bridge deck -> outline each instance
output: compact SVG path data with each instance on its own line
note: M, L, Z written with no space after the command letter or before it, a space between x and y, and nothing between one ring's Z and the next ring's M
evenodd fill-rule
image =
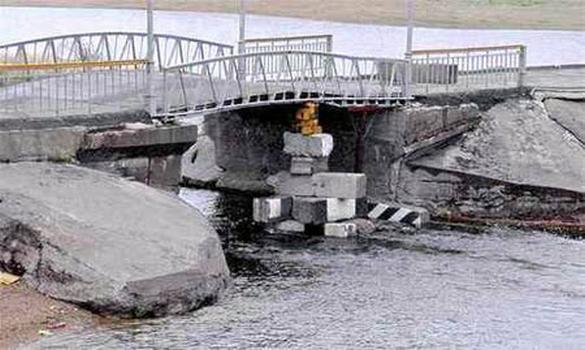
M45 79L26 81L15 85L0 87L0 118L29 117L40 118L58 115L81 115L93 113L109 113L145 108L146 78L142 71L117 71L118 75L114 78L108 70L97 74L81 73L53 78L52 85L47 85ZM294 103L310 99L319 99L324 102L341 106L349 106L363 104L389 106L400 102L398 86L389 96L362 98L359 93L358 83L349 81L342 82L345 95L335 94L337 83L320 81L319 85L305 84L292 91L290 84L272 84L267 92L265 84L261 82L246 84L246 98L229 97L238 95L238 86L234 83L223 83L222 91L230 91L220 103L214 102L212 94L204 79L189 79L183 82L189 89L191 96L187 96L191 103L184 104L180 95L173 101L167 101L171 111L183 112L187 109L197 113L222 109L235 109L273 104ZM554 88L581 88L585 91L585 67L561 69L530 69L526 76L525 85L531 87ZM414 87L414 94L455 93L470 90L482 90L484 81L470 75L459 80L457 84L448 86L441 84ZM515 87L514 81L506 76L493 76L494 81L500 80L502 87ZM158 74L155 78L155 91L162 91L164 83L162 75ZM365 90L377 89L376 83L365 83ZM159 109L163 109L163 96L158 96L157 103ZM92 85L90 89L80 87ZM92 96L88 96L88 91L92 91ZM196 90L201 95L197 99Z

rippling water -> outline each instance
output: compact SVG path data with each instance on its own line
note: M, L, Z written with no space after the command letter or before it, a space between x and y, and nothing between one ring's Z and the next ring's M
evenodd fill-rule
M231 195L219 195L212 192L183 190L182 197L203 211L220 231L234 279L233 286L217 304L186 316L119 325L45 339L37 348L109 349L431 349L585 349L585 246L583 242L537 232L527 232L493 228L482 235L453 231L385 232L376 236L345 240L316 237L266 235L249 223L251 200Z
M425 28L416 28L414 47L420 49L495 45L525 44L528 48L528 65L547 65L577 63L585 64L585 31L515 30L480 30ZM145 11L135 10L49 8L26 8L0 7L0 43L4 43L48 36L93 31L145 31ZM259 37L285 35L334 34L334 51L354 55L396 57L402 57L405 47L405 29L397 26L369 25L262 16L250 16L248 23L248 37ZM232 45L237 42L238 16L229 14L159 11L156 15L157 32L182 35L217 41Z

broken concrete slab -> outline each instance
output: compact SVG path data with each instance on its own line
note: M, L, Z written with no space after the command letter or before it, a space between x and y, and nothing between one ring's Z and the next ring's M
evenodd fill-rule
M364 174L342 173L320 173L313 176L313 180L315 188L315 195L318 197L334 198L353 199L363 198L366 197L367 183L367 179Z
M214 301L229 282L229 273L218 235L201 214L174 195L156 190L139 183L126 181L115 176L69 165L41 163L0 164L0 268L22 276L25 282L48 296L79 305L101 314L111 314L126 317L146 317L185 313Z
M292 216L295 220L307 225L319 225L327 222L327 199L323 198L295 197L293 201L293 207Z
M284 132L284 153L294 156L303 157L329 157L332 151L334 146L332 135L326 134L318 134L310 136L306 136L296 133Z
M93 132L86 134L84 139L83 148L87 150L131 148L140 147L149 147L161 145L173 145L186 144L187 148L197 141L198 129L197 125L189 125L157 127L151 124L133 123L121 129L115 129Z
M285 220L291 217L293 202L292 197L267 197L265 198L255 198L253 202L253 217L255 222L262 223L272 223Z
M428 156L408 162L410 165L460 174L472 175L511 184L572 191L585 193L585 181L583 177L583 169L585 169L585 147L576 137L550 118L542 103L533 100L515 99L497 105L490 109L474 131L468 134L459 142Z
M556 99L547 99L544 103L550 117L569 132L575 136L581 143L585 144L585 101L571 101Z

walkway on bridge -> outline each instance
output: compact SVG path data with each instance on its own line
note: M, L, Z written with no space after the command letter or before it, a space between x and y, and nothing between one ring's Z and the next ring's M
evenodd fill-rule
M487 89L515 88L521 86L537 87L582 88L585 84L585 66L534 69L525 67L527 48L518 45L493 47L415 51L410 71L405 60L373 57L357 57L332 53L332 36L314 36L247 40L245 55L233 55L234 50L231 46L207 41L168 35L156 35L155 40L154 89L158 117L208 113L272 104L299 103L310 100L340 106L393 106L409 99L409 90L414 96L441 93L462 93ZM147 87L146 36L141 33L89 33L47 38L0 46L0 117L34 117L99 114L147 108Z

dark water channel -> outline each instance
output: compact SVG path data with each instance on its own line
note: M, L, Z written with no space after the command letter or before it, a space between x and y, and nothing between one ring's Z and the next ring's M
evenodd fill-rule
M217 304L186 316L111 326L95 330L47 338L36 347L51 349L407 349L585 349L585 244L579 241L538 232L527 232L493 228L482 234L449 231L389 232L372 237L349 240L266 235L250 223L250 200L231 195L219 195L211 192L183 190L183 197L208 215L221 233L234 279L233 286Z

